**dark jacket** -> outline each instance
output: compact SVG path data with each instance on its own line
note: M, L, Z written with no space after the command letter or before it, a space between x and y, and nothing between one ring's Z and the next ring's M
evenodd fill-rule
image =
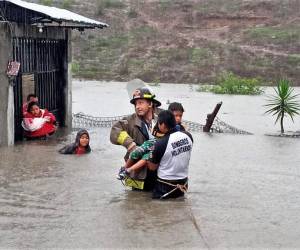
M184 127L181 123L176 125L176 130L179 131L186 131L185 125Z
M84 134L88 135L89 138L89 134L87 130L83 129L82 129L80 130L79 130L76 136L75 142L65 146L59 150L59 153L64 154L75 154L76 152L76 150L79 145L79 141L81 136ZM90 149L89 143L86 147L86 153L90 153L91 151L91 147Z
M135 142L138 147L145 141L149 139L149 135L148 135L145 123L135 114L125 117L121 120L116 122L112 127L110 135L110 139L113 144L125 146L126 150L132 142ZM134 179L145 179L145 183L144 190L149 190L153 189L154 181L156 178L156 171L148 171L146 167L137 172L133 172L129 175ZM126 161L129 156L128 150L124 158ZM153 119L157 120L157 116L155 114Z
M132 115L125 117L121 120L116 122L112 127L110 135L110 139L113 144L120 145L124 146L127 149L132 142L135 142L138 146L140 145L145 141L149 139L145 123L134 113ZM126 155L125 158L128 159L128 155ZM157 118L155 115L155 119Z

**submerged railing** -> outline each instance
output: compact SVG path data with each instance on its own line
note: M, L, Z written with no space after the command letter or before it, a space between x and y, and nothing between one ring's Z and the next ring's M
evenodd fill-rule
M110 127L117 121L121 120L128 115L108 117L96 117L89 115L88 115L81 112L72 115L72 124L73 128L82 128L105 127ZM210 132L217 133L225 133L240 134L251 135L252 133L246 131L235 127L230 125L216 117L212 126L210 130ZM186 125L187 129L192 132L202 132L203 130L204 125L199 123L185 120L184 119L183 124Z

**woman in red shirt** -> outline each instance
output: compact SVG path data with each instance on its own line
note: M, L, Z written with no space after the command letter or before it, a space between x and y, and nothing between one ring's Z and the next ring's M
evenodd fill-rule
M36 102L30 102L28 105L27 112L24 117L22 122L22 126L24 129L24 136L28 138L39 138L51 135L56 131L56 119L54 115L46 110L47 109L40 109L38 103Z

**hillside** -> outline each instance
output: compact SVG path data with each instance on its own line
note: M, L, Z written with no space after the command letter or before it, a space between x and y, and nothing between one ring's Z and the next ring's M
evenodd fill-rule
M231 71L241 76L263 78L266 85L281 77L287 77L293 81L295 85L300 85L300 0L187 0L129 0L125 1L111 0L92 0L85 3L78 0L64 0L61 4L76 12L110 24L107 30L86 31L82 34L74 31L73 42L73 49L74 55L73 70L75 77L86 78L125 81L137 77L149 82L200 83L213 83L222 71Z

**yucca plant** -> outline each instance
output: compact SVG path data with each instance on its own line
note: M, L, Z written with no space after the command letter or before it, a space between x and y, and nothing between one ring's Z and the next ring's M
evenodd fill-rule
M299 94L293 94L294 89L292 88L289 80L283 79L278 82L277 88L274 88L276 95L273 95L269 96L268 101L267 99L268 103L269 104L263 105L269 108L265 113L274 115L275 116L277 115L276 119L275 124L280 120L281 130L282 135L284 133L284 129L283 122L285 116L290 116L293 122L294 121L293 117L296 115L299 115L300 107L299 101L297 100L297 96L299 96Z

